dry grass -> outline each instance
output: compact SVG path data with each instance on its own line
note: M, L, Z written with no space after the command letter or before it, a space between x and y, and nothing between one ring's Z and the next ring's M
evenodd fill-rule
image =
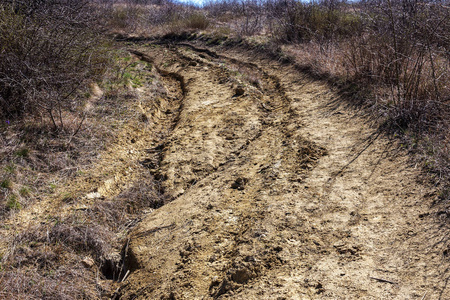
M4 270L0 277L0 298L5 299L84 299L96 299L101 293L101 288L95 290L91 290L90 286L95 286L95 281L93 282L92 277L81 264L75 264L70 267L58 269L45 275L35 270L23 269Z
M126 240L126 234L138 221L143 212L160 207L166 200L160 185L143 165L139 170L140 175L134 176L134 182L128 182L116 196L91 200L86 203L85 195L97 186L95 180L92 184L82 181L91 178L84 173L92 171L88 166L98 161L98 156L121 135L124 128L142 126L141 113L137 105L144 100L137 98L133 85L139 87L144 84L149 84L149 90L156 95L165 93L151 72L152 67L144 63L137 65L127 53L116 51L116 65L105 75L102 85L103 94L98 92L98 88L91 88L92 95L86 104L84 112L85 119L76 135L69 134L79 127L79 120L75 119L71 122L66 122L67 134L54 132L48 119L29 119L35 122L10 122L0 136L3 144L0 165L0 188L1 218L5 225L2 229L3 243L0 254L0 298L17 299L25 298L34 299L97 299L109 295L112 282L124 275L124 266L122 248ZM14 225L15 216L27 211L31 207L38 207L37 201L48 199L55 208L36 217L40 222L30 220L29 225ZM64 110L66 120L77 117ZM4 233L14 231L7 240ZM102 180L104 174L93 174ZM160 163L156 156L155 164Z

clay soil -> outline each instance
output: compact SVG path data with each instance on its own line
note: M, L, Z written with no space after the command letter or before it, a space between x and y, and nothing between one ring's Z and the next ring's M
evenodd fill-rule
M445 246L444 234L428 213L434 197L432 189L418 182L420 172L408 163L408 158L398 145L377 132L362 114L348 108L343 100L324 83L313 80L293 67L241 50L207 50L201 46L181 43L172 46L151 44L140 47L136 53L140 59L152 62L167 74L177 75L182 101L170 135L164 142L159 170L154 170L163 181L164 191L173 201L147 215L129 235L125 264L130 273L113 296L117 299L432 299L450 299L449 276L449 263Z

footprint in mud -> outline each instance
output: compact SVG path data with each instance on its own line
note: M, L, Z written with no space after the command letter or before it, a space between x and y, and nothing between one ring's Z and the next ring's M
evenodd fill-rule
M242 285L246 283L252 279L258 277L259 269L253 257L247 257L243 259L239 258L233 263L231 268L228 271L225 278L221 281L217 279L212 281L209 288L211 297L217 298L222 295L230 291L238 289Z
M243 177L240 177L236 179L235 182L232 183L231 188L234 189L240 190L244 190L245 186L248 182L248 179Z
M243 86L239 86L235 88L234 91L235 93L233 97L238 97L242 95L244 95L245 91L244 87Z

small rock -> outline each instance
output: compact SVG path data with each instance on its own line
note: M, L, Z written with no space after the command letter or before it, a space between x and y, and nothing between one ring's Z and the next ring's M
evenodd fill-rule
M90 257L87 257L85 258L80 262L87 268L91 268L95 264L94 260Z
M103 196L98 192L92 192L86 195L87 200L88 199L95 199L100 198Z

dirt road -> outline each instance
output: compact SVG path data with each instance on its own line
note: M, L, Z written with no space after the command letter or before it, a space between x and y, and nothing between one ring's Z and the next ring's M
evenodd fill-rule
M171 125L171 133L157 150L159 162L150 166L151 172L163 181L165 192L173 201L147 215L129 236L125 261L129 274L115 294L116 299L421 299L450 299L449 264L442 233L429 215L432 191L417 182L418 171L408 164L408 159L398 146L377 133L365 119L343 105L340 99L326 84L316 81L288 66L238 50L215 52L185 44L170 46L150 44L139 48L134 54L151 63L171 82L167 89L174 100L160 114L176 115Z

